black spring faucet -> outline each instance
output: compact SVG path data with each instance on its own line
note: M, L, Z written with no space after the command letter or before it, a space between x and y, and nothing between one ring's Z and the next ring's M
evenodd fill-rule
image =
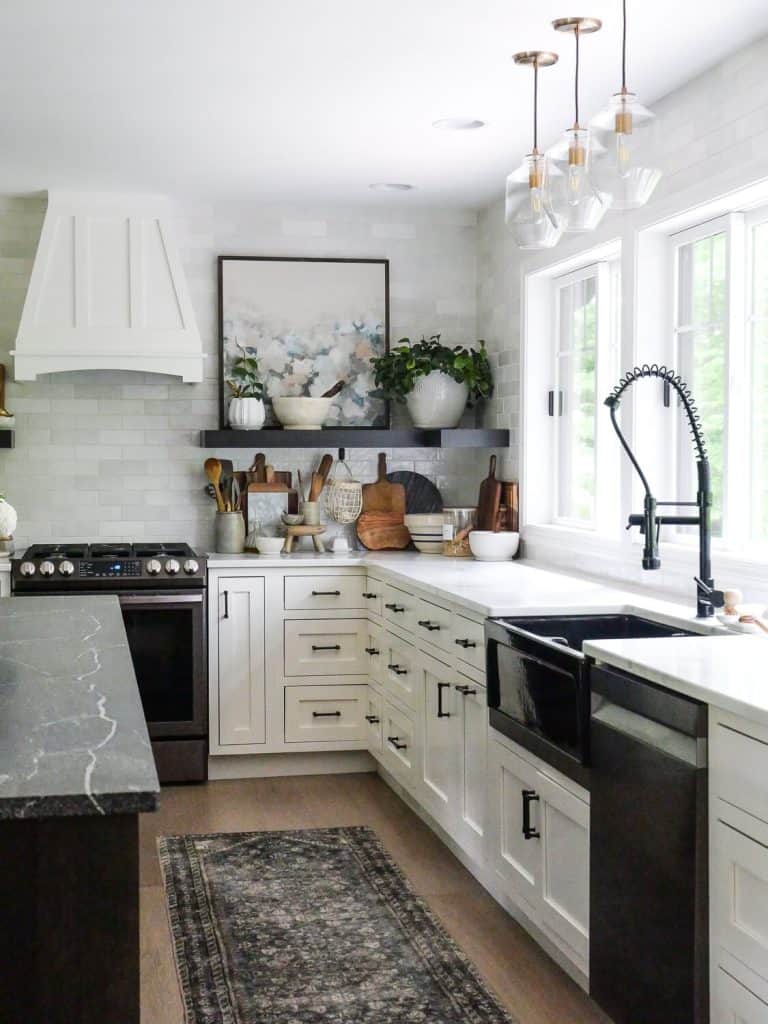
M643 570L660 569L659 534L663 525L676 525L699 526L699 574L695 577L697 600L697 617L706 618L713 615L715 608L724 605L723 593L715 589L711 563L711 514L712 500L710 466L700 419L690 389L674 371L655 364L646 364L625 374L604 403L609 408L612 424L622 446L642 482L645 492L643 514L630 514L627 529L638 525L644 537L642 562ZM648 481L618 424L617 413L622 395L633 383L644 378L657 378L676 391L686 415L695 451L698 485L696 501L657 501L651 491ZM697 507L697 515L658 515L659 506L682 507Z

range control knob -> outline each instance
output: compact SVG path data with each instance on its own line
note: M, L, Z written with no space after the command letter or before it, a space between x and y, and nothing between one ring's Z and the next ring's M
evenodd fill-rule
M25 577L30 577L34 575L36 571L36 567L34 563L30 561L26 561L21 563L20 568L20 574Z
M174 575L178 574L180 570L180 566L179 562L175 559L168 559L165 564L164 568L166 573L170 575Z
M64 559L59 565L59 573L63 576L67 577L73 575L74 571L74 564L70 560Z
M199 572L199 563L194 559L189 559L184 562L183 568L184 572L188 575L193 575Z
M55 566L53 562L48 560L45 560L40 564L39 569L41 576L48 577L54 575L55 571Z
M149 559L146 564L146 570L149 575L155 576L159 574L162 570L162 566L159 560L155 559Z

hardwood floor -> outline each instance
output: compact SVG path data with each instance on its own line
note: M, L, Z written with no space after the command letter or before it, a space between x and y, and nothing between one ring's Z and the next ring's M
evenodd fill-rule
M164 788L159 813L141 816L141 924L142 1024L183 1024L183 1013L174 966L155 843L157 835L299 828L364 824L374 828L395 860L520 1024L604 1024L605 1018L592 1002L494 901L420 819L374 774L293 777L214 782L201 786Z

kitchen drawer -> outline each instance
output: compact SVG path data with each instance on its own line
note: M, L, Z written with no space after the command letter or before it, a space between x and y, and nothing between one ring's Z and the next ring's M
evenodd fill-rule
M384 637L384 648L385 659L383 669L383 685L386 692L393 697L413 708L417 706L417 691L418 671L415 659L415 652L411 645L387 633Z
M715 970L712 980L712 1003L711 1024L764 1024L768 1019L768 1003L765 1003L720 967Z
M366 652L368 656L368 673L370 678L379 683L383 684L386 677L387 666L385 634L381 628L372 624L368 624Z
M383 590L383 617L386 622L390 622L396 627L410 631L414 631L417 605L417 600L413 595L385 583Z
M381 754L382 748L384 701L383 695L376 689L369 685L367 691L365 713L366 733L370 752L377 756Z
M730 954L768 982L768 826L718 800L715 805L716 815L711 836L710 888L712 923L712 945Z
M370 614L381 617L383 608L383 586L381 582L371 578L363 581L362 597L364 606Z
M768 823L768 730L739 718L718 713L711 723L710 736L710 764L711 786L713 794Z
M365 718L367 707L367 685L311 685L307 686L286 686L285 691L285 743L310 742L364 742L367 737L367 724Z
M413 716L393 706L389 701L385 700L383 712L383 760L385 767L409 789L415 788L416 766L417 762L414 748L415 726Z
M365 650L368 639L368 622L363 619L325 619L321 620L285 620L284 625L284 663L286 676L319 676L368 675L368 655Z
M453 653L453 615L449 610L419 598L416 604L415 621L416 625L415 632L419 640L424 640L446 652Z
M485 647L484 624L460 615L455 615L453 629L453 648L460 660L480 670L485 672Z
M368 603L363 596L365 585L364 577L345 575L306 576L284 576L284 609L292 610L367 610Z

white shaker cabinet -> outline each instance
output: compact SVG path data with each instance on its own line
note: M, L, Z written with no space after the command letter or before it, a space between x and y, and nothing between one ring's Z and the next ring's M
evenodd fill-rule
M217 627L211 631L216 650L211 650L211 658L216 659L218 684L215 711L218 722L218 741L222 746L265 743L266 696L265 687L265 581L263 577L219 578L216 603Z
M422 656L420 672L420 686L422 698L421 789L424 806L440 824L450 832L457 816L459 791L460 747L459 720L457 709L459 697L454 688L454 674L449 667L432 658Z
M519 755L511 742L493 737L489 741L489 783L488 840L492 867L505 894L521 907L533 922L586 974L588 966L589 918L589 807L584 790L579 793L565 788L537 764Z
M483 862L485 853L484 845L486 820L487 786L488 713L485 686L459 674L453 688L456 695L458 746L458 773L459 777L457 815L457 839L464 850L477 862Z
M768 1020L768 1003L764 1002L751 991L718 966L711 978L712 1001L711 1006L711 1024L766 1024Z

